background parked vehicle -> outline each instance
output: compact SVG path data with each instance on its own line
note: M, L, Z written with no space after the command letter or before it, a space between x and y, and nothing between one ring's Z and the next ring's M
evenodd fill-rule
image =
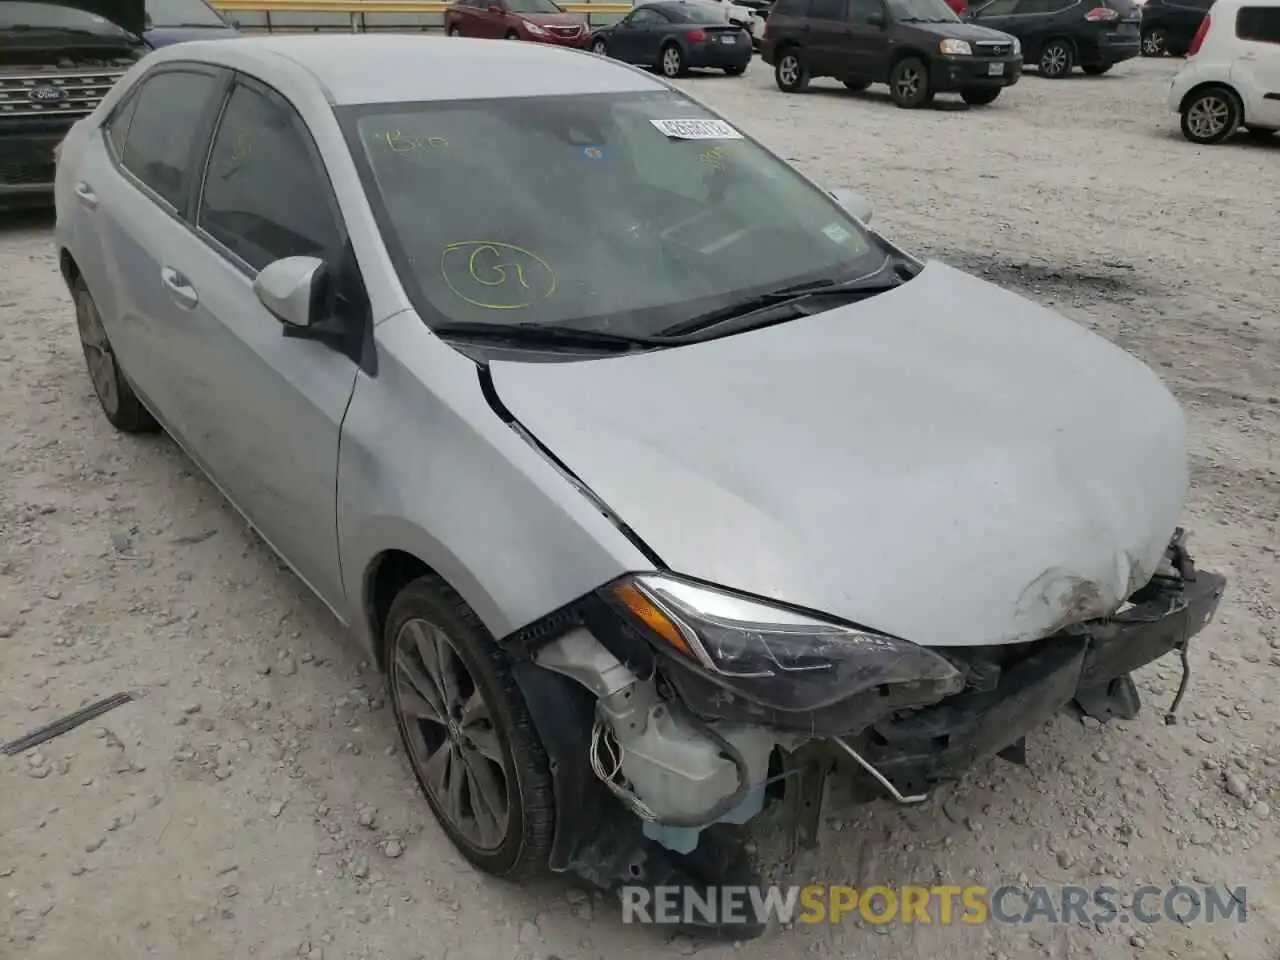
M676 0L642 4L616 24L596 30L590 43L593 52L638 65L660 68L665 76L672 78L684 75L691 68L707 67L722 69L727 74L736 76L745 72L753 52L751 37L743 28L728 22L717 5Z
M1027 64L1035 64L1042 76L1056 79L1068 76L1077 65L1088 75L1104 74L1116 64L1139 56L1141 11L1132 0L994 0L967 13L970 20L1008 33L1020 38Z
M157 48L177 42L212 39L229 39L241 35L238 22L216 10L203 0L145 0L146 24L144 39L153 47Z
M1166 55L1185 56L1198 27L1213 4L1213 0L1148 0L1142 7L1141 24L1142 54L1155 57Z
M39 0L0 3L0 208L47 205L51 201L55 174L54 149L75 122L91 113L116 82L150 48L140 37L145 27L143 0Z
M699 2L708 4L722 9L728 21L744 29L750 34L753 46L757 46L763 38L765 21L756 10L732 0L683 0L683 2Z
M586 16L567 12L552 0L458 0L445 11L444 24L448 36L531 41L584 48L590 40L590 30Z
M776 84L785 92L801 92L813 77L833 77L852 90L864 90L873 83L888 83L893 101L902 108L926 106L938 92L957 92L971 105L993 103L1003 88L1018 82L1023 60L1019 41L1010 35L964 22L941 0L777 0L767 24L761 55L774 68Z
M1268 137L1280 129L1280 0L1218 0L1204 18L1188 49L1188 58L1174 79L1169 92L1169 107L1181 117L1181 130L1187 139L1199 144L1217 144L1231 137L1242 126L1259 137Z

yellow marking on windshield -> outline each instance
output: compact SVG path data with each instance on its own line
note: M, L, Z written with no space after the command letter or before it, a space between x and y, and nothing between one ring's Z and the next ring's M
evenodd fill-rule
M481 309L506 310L527 308L539 300L549 298L557 289L557 278L549 263L542 257L524 247L497 241L473 240L449 243L442 249L440 265L441 276L449 290L466 302ZM472 287L472 296L459 288Z
M732 153L732 148L728 146L716 146L699 153L697 159L702 163L721 173L726 170L729 159Z
M378 134L373 139L380 143L384 143L393 153L410 153L449 146L447 139L439 136L407 137L397 129Z
M248 159L252 156L252 141L249 135L244 132L239 132L236 137L231 156L232 161L242 161Z

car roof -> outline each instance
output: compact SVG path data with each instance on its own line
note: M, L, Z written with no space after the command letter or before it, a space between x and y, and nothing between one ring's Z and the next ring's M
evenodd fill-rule
M246 37L178 44L153 53L154 62L165 60L198 61L242 70L270 84L273 73L295 73L298 66L311 75L334 105L342 105L652 91L667 89L659 80L636 69L583 51L532 43L500 43L487 40L402 34L314 34Z

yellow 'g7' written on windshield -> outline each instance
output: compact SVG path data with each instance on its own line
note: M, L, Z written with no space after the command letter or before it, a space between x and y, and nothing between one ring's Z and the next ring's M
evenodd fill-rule
M449 145L446 138L437 136L415 137L405 137L399 129L377 134L373 139L380 143L384 143L394 153L410 153L428 149L445 147Z

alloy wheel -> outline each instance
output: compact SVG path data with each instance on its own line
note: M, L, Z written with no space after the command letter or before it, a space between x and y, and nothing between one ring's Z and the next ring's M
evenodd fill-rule
M1187 125L1195 136L1207 140L1220 136L1230 119L1232 111L1231 105L1222 97L1216 94L1208 94L1199 98L1188 108L1186 117Z
M488 706L480 690L448 636L436 626L420 618L406 621L395 641L391 691L397 706L412 766L451 826L482 850L496 850L506 837L511 811L510 788L504 754Z
M76 298L76 318L83 350L92 383L104 410L110 415L119 411L120 399L115 359L98 311L90 296L86 292Z
M1142 51L1146 56L1153 57L1161 57L1165 52L1165 44L1164 35L1161 30L1154 29L1147 32L1142 38Z
M1046 48L1042 55L1040 62L1040 71L1052 77L1060 76L1068 68L1069 60L1069 51L1060 43L1055 43Z
M676 77L680 74L682 65L681 55L677 47L671 46L664 51L662 57L662 66L664 75L670 78Z
M800 63L798 57L793 54L785 54L781 59L777 67L779 79L787 86L794 86L799 82L801 71Z
M895 88L900 98L905 101L913 100L919 93L922 81L919 72L912 67L906 67L899 74L895 81Z
M597 40L592 46L592 52L602 56L607 54L607 44L602 40Z

